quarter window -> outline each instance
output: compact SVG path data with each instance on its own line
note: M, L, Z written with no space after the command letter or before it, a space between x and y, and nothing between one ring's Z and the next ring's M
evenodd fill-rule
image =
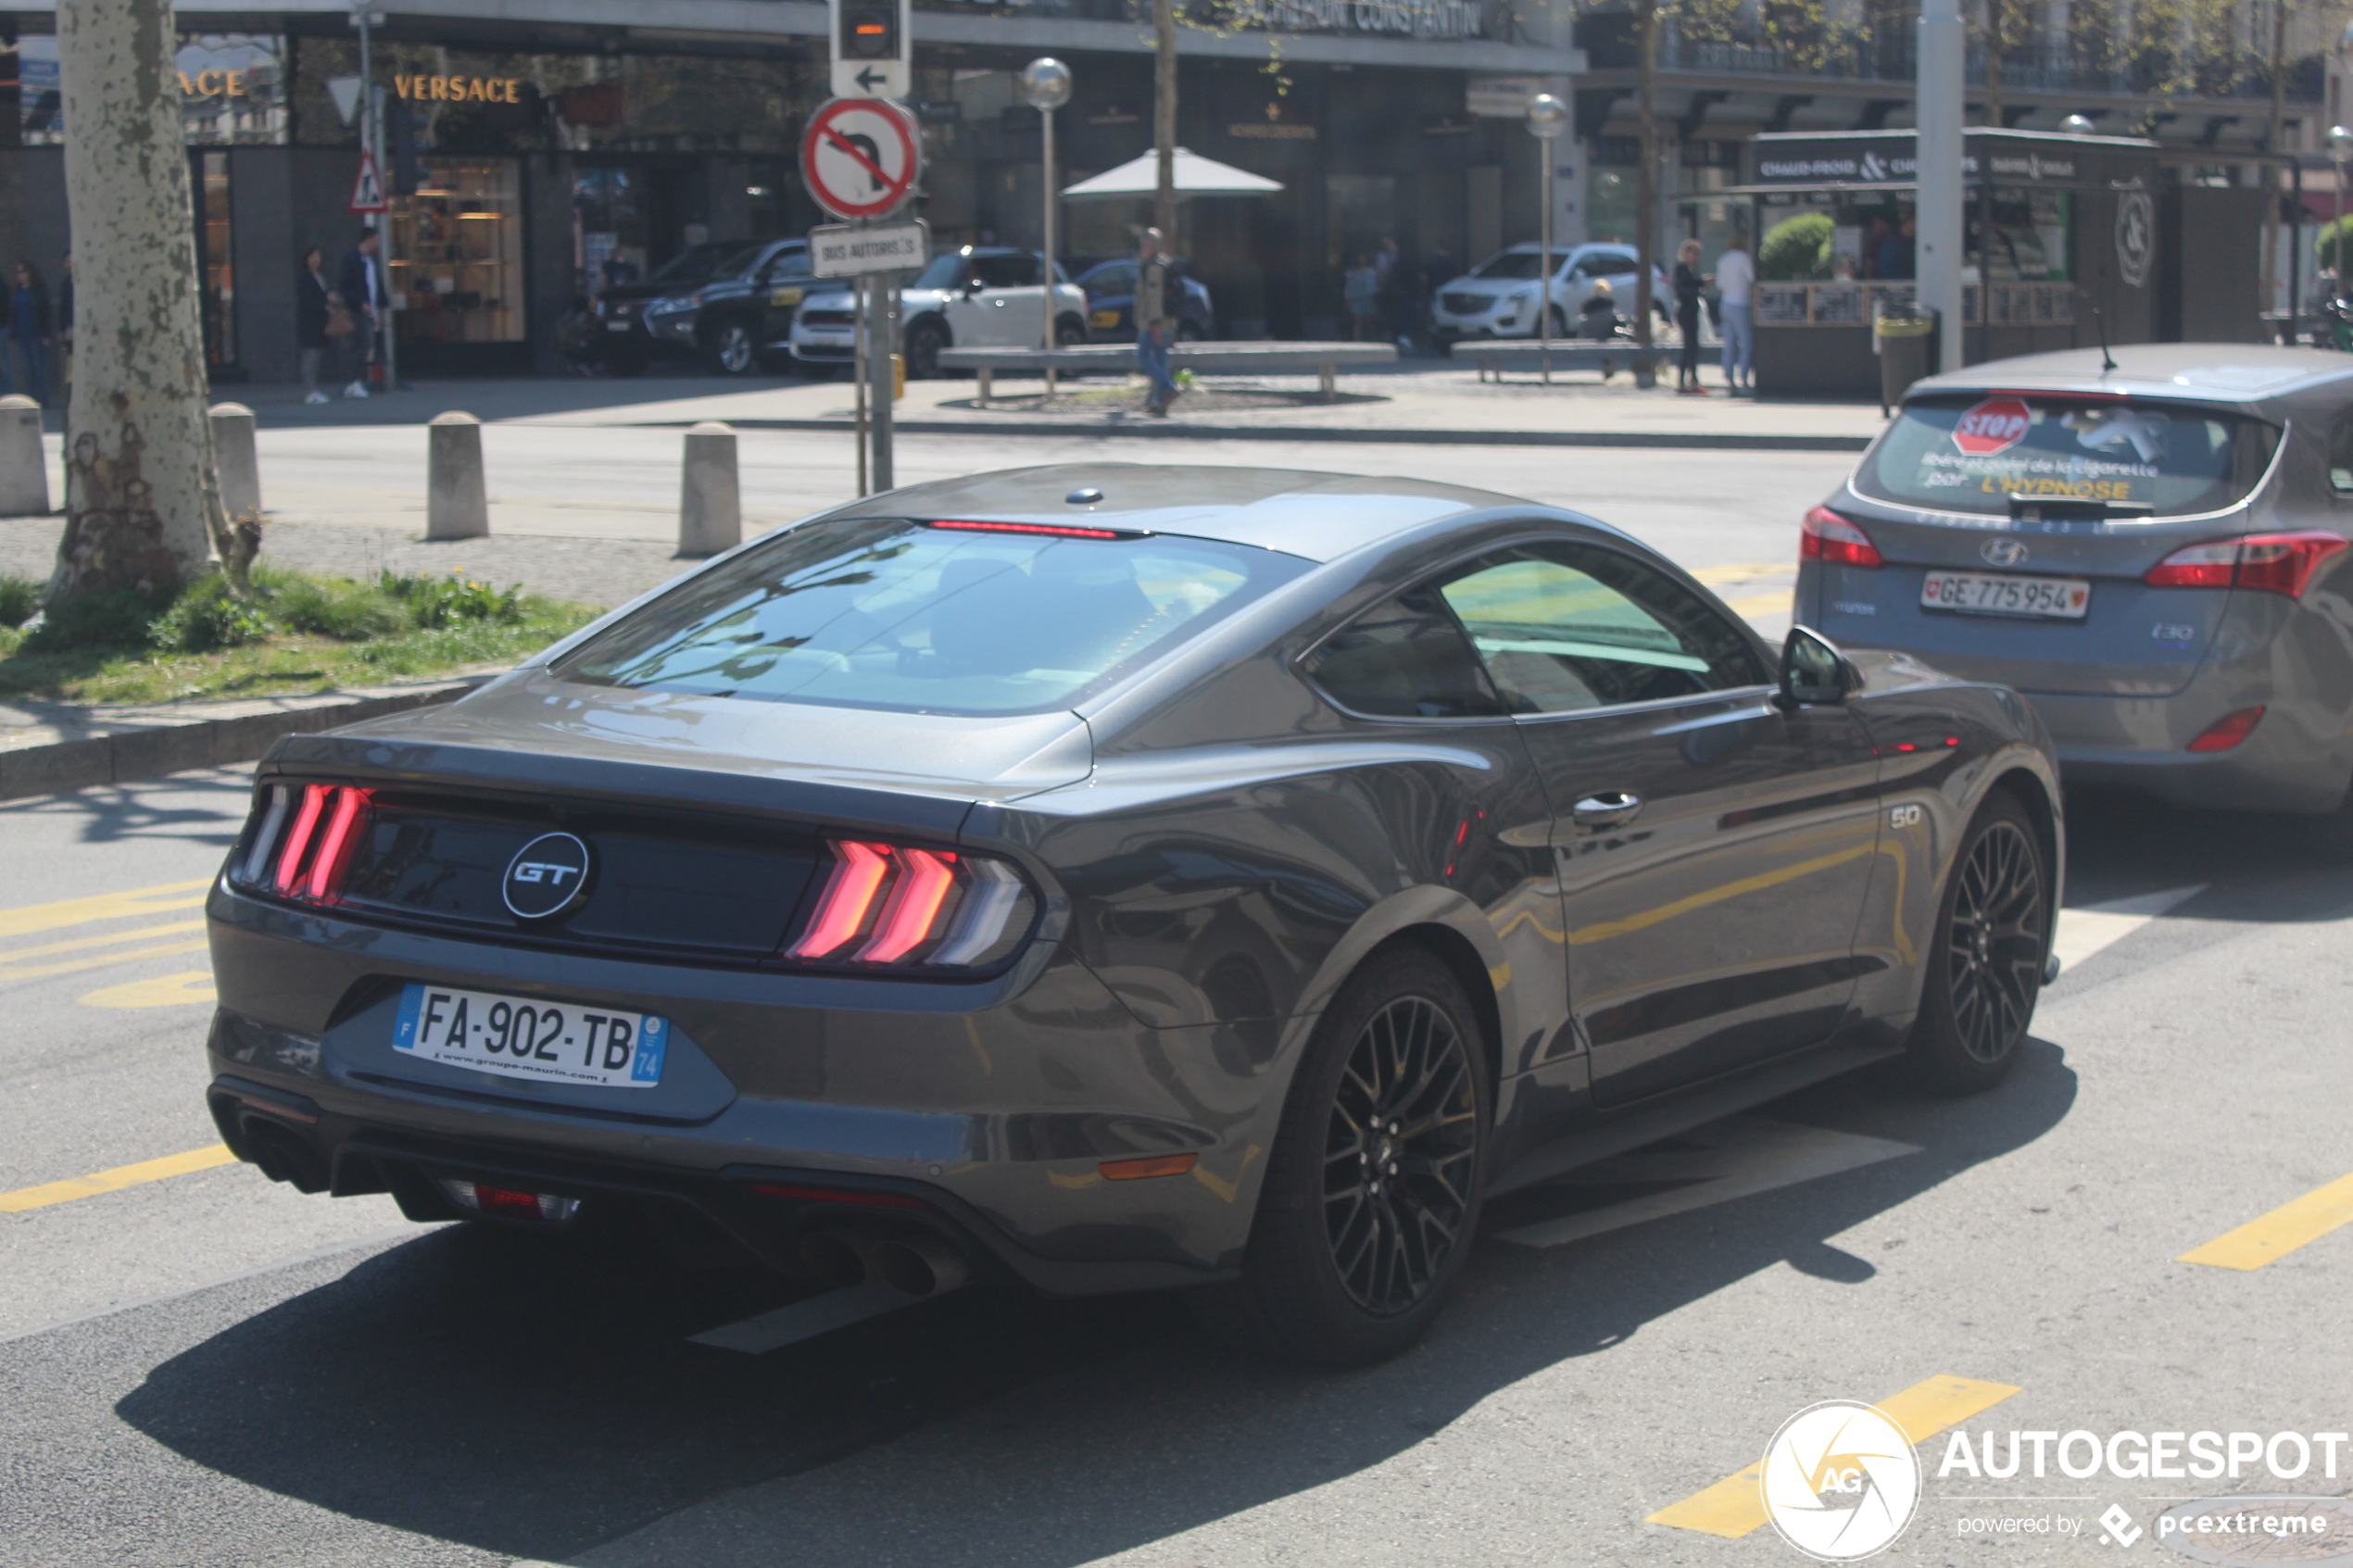
M1649 564L1604 547L1563 543L1517 547L1482 560L1442 583L1441 596L1463 624L1509 711L1519 714L1558 713L1691 696L1764 684L1765 672L1751 643L1702 598Z
M1379 717L1459 718L1501 716L1505 710L1464 632L1436 588L1427 585L1394 596L1355 620L1319 646L1305 661L1306 673L1340 706L1360 713Z

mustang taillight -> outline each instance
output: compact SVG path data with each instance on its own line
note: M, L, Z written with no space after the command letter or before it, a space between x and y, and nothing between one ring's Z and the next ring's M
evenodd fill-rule
M2154 587L2233 587L2274 592L2297 598L2319 568L2330 557L2349 547L2347 538L2322 531L2299 531L2210 542L2188 546L2170 554L2145 574L2144 581Z
M343 876L366 824L371 793L357 787L320 784L271 785L270 802L234 880L249 887L306 902L324 904L335 901Z
M1036 901L1019 873L1000 859L961 852L862 841L835 840L827 844L834 859L813 910L784 955L789 959L830 964L888 965L933 971L986 968L1009 955L1027 931Z

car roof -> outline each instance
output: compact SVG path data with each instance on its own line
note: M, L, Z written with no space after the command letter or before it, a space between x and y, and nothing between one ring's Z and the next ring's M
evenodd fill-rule
M1114 463L1090 463L1001 470L899 489L833 515L1043 522L1133 529L1208 538L1281 551L1321 563L1445 518L1512 507L1540 509L1521 498L1466 487L1409 479L1365 477L1308 470ZM1102 501L1076 507L1065 498L1082 489L1100 490Z
M2179 343L2117 345L2108 355L2116 369L2106 370L2100 348L2077 348L1987 362L1915 383L1906 398L1939 393L2000 390L2107 393L2206 402L2258 402L2353 373L2353 361L2339 352L2258 344Z

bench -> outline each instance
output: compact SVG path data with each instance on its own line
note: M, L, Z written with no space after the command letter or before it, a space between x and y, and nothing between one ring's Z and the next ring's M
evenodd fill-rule
M1654 385L1657 366L1679 358L1680 346L1655 344L1646 348L1630 339L1607 340L1555 339L1548 352L1534 339L1457 341L1451 347L1451 358L1474 363L1480 381L1501 381L1504 370L1587 370L1598 371L1606 364L1631 367L1639 386ZM1720 362L1720 349L1709 344L1701 348L1700 359L1705 365Z
M1189 342L1171 345L1170 371L1188 370L1205 374L1293 374L1313 371L1319 377L1319 399L1328 402L1334 396L1336 373L1340 368L1394 364L1398 357L1394 345L1348 342L1309 343L1239 343ZM941 369L975 370L978 383L977 404L986 405L993 395L993 379L997 374L1051 376L1126 375L1137 371L1136 350L1131 345L1108 344L1063 346L1051 352L1038 348L944 348L937 357Z

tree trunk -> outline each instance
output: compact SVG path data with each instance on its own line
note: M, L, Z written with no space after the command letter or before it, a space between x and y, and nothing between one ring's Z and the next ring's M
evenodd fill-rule
M1646 348L1653 344L1653 282L1658 213L1657 158L1656 67L1658 16L1656 0L1638 0L1637 15L1639 75L1639 160L1636 197L1636 218L1638 256L1634 333L1636 342Z
M1177 96L1177 33L1174 0L1153 0L1155 62L1154 141L1157 169L1153 223L1162 232L1162 256L1175 257L1178 248L1173 158L1176 144Z
M47 596L52 604L77 594L127 589L164 594L211 569L227 538L206 409L207 379L197 293L191 190L176 75L176 29L171 0L59 0L56 19L66 133L65 169L77 295L74 379L68 417L67 523Z

